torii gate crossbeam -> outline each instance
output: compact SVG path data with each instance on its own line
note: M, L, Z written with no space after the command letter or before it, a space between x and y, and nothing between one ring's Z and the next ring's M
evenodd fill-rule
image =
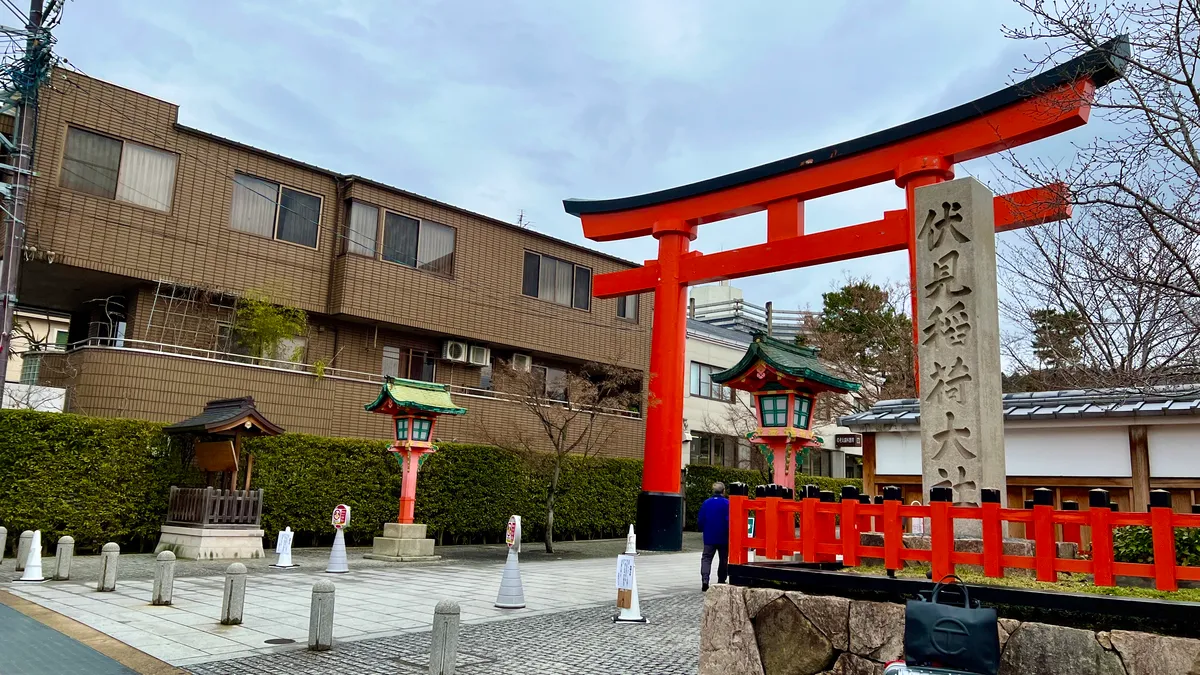
M565 211L580 218L587 238L605 241L651 235L659 241L658 258L636 269L595 276L593 293L598 299L654 291L654 312L644 458L643 492L639 495L637 526L640 544L647 550L680 550L682 543L681 445L687 286L908 249L911 275L915 279L913 203L915 188L953 178L953 165L1039 140L1086 124L1095 90L1120 77L1129 54L1128 40L1117 38L1049 71L969 103L854 140L719 177L643 195L609 200L564 200ZM906 209L886 212L882 220L804 235L804 201L890 180L906 191ZM1005 231L1070 217L1064 186L1050 185L995 198L996 230ZM699 225L767 210L767 242L706 256L689 250Z

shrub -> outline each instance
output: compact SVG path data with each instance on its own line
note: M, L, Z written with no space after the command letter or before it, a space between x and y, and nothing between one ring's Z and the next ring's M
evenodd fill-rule
M68 414L10 410L0 413L0 506L0 523L9 529L9 541L14 548L20 531L39 528L48 550L61 535L73 536L78 552L95 552L107 541L117 541L125 550L144 551L154 547L165 516L170 485L196 485L200 476L185 466L179 443L163 435L160 424L134 420L97 418Z
M1117 562L1154 563L1154 558L1152 529L1146 526L1125 526L1114 529L1114 557ZM1200 528L1175 528L1176 565L1200 566Z

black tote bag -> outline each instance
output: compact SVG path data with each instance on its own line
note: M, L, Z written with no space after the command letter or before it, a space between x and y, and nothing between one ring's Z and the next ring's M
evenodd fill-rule
M996 675L999 667L1000 653L996 611L991 608L972 608L966 586L956 577L948 576L936 585L929 601L911 599L906 605L904 644L906 661L908 665L941 667L967 671L981 675ZM949 578L959 582L953 586L962 594L962 606L939 602L939 593Z

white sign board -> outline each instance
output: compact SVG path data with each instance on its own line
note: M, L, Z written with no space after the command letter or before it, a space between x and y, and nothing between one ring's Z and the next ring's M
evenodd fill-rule
M279 532L277 540L277 545L275 551L278 554L282 554L290 552L294 533L290 529L290 527L283 531Z
M335 507L332 516L332 524L336 529L341 530L350 523L350 507L344 504L340 504Z
M515 515L510 518L507 526L505 540L508 547L520 554L521 530L521 516Z
M617 590L633 590L633 583L635 556L631 555L622 554L618 556L618 561L616 575L616 586Z

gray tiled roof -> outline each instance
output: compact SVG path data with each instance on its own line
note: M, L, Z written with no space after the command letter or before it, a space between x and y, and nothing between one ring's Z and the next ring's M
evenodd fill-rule
M692 332L704 334L749 346L753 340L753 336L749 333L728 328L716 325L695 319L687 318L687 330Z
M1138 389L1111 389L1069 390L1004 394L1002 400L1006 421L1043 421L1047 420L1182 415L1200 415L1200 384ZM918 424L920 417L918 399L895 399L878 402L867 411L842 417L838 423L857 431L865 428L891 425Z

